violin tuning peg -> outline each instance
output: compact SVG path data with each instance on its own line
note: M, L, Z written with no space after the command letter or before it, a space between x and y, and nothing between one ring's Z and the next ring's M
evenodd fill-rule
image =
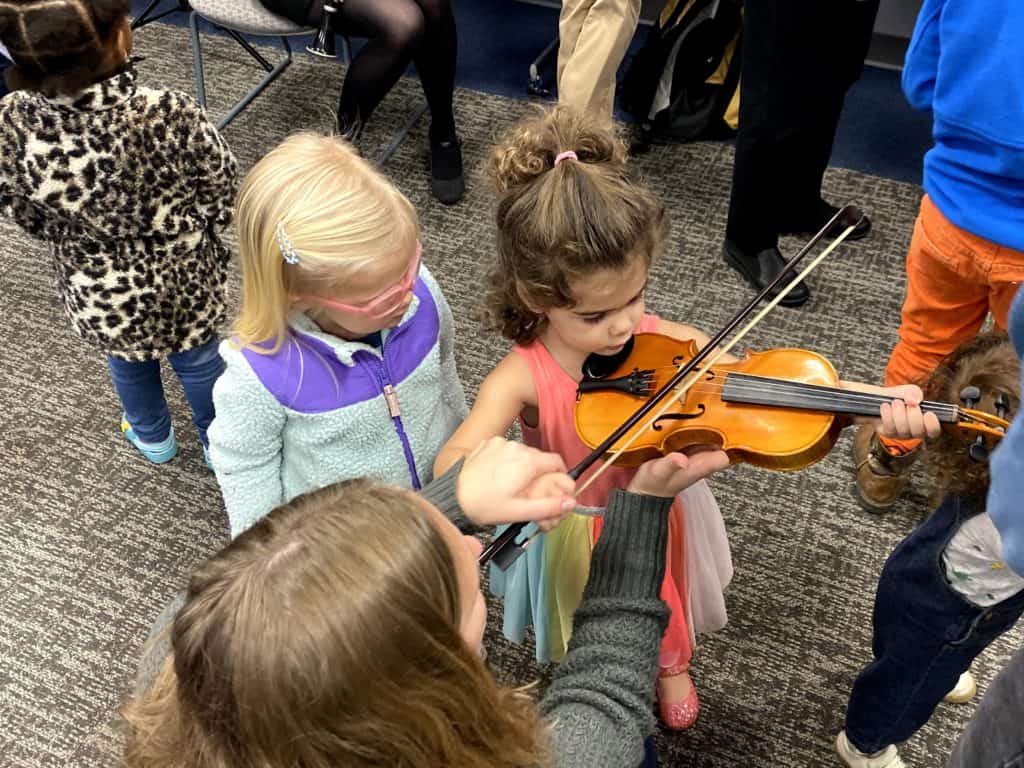
M988 459L989 453L987 446L983 443L983 438L979 435L977 439L969 445L968 454L971 459L978 463L983 463Z
M1001 419L1006 419L1009 413L1009 409L1010 405L1008 396L1004 393L1000 393L995 397L994 404L996 415Z
M959 397L964 406L971 409L981 398L981 394L980 389L976 386L971 385L963 388L960 392Z

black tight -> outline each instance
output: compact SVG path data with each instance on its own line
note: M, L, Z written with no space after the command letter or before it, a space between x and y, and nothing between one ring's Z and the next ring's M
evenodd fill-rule
M431 140L442 141L456 138L452 104L457 46L455 20L449 0L344 0L336 17L335 30L339 33L369 39L349 66L342 90L338 113L342 130L365 123L372 112L405 71L410 61L415 63L432 117ZM311 6L309 24L319 26L323 2L316 0Z

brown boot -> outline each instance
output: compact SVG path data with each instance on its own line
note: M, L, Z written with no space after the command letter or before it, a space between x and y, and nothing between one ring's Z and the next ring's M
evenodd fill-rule
M856 481L858 496L861 503L868 511L881 512L890 508L901 494L909 479L909 470L920 452L919 446L906 454L892 455L881 442L876 434L874 426L865 424L858 427L853 440L853 451L856 468Z

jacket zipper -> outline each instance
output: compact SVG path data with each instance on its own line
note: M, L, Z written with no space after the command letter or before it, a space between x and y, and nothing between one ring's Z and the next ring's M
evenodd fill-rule
M397 394L392 384L385 353L385 345L382 338L379 375L386 404L395 429L402 445L414 490L420 490L421 486L411 446L401 418L400 405ZM403 329L397 329L388 336L394 337Z

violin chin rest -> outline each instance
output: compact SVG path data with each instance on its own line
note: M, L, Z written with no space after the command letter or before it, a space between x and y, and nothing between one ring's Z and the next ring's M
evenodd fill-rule
M588 355L583 364L582 371L584 377L592 379L602 379L614 373L629 357L632 353L635 345L635 337L630 337L621 350L613 355L601 355L594 353Z

